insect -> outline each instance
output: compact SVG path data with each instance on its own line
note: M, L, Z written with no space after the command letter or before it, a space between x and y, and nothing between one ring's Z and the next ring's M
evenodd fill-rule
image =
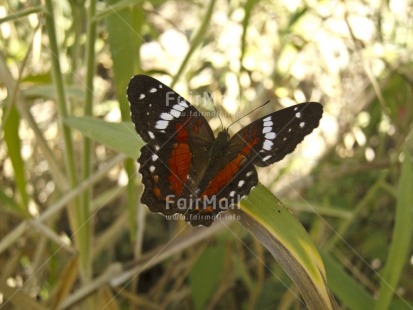
M138 160L144 188L141 202L147 205L151 211L161 213L166 216L178 213L185 216L185 220L193 226L210 226L219 212L237 205L242 197L248 195L250 191L259 182L255 166L265 167L280 160L293 151L302 140L317 127L323 112L322 104L314 102L302 103L270 114L253 122L230 137L227 129L222 130L216 137L208 123L198 110L173 90L154 78L144 75L136 75L130 80L127 91L127 95L131 111L131 117L137 132L147 144L143 146Z

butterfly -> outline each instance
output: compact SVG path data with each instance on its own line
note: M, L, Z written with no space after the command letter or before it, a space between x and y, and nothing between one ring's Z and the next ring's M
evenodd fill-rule
M146 143L142 148L140 156L138 160L144 186L141 202L147 205L151 211L160 213L166 216L181 214L185 216L185 220L193 226L210 226L219 213L237 205L241 198L248 195L250 191L259 182L255 166L266 167L280 160L293 151L300 142L317 127L324 111L320 103L308 102L286 108L263 117L246 126L230 137L228 128L221 131L216 138L207 121L197 109L172 89L152 77L144 75L136 75L130 80L127 90L127 97L130 105L131 117L137 132Z

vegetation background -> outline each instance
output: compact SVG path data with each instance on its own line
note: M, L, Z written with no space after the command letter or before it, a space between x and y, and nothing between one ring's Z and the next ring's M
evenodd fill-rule
M272 103L233 126L232 133L250 121L282 107L309 100L322 102L325 110L320 126L294 153L275 165L259 170L260 181L288 206L307 230L320 252L326 268L328 285L341 307L351 309L413 309L413 270L412 241L413 219L412 141L413 99L413 1L256 1L252 0L166 1L51 1L6 0L0 4L0 267L0 309L92 308L97 309L275 309L304 308L305 304L294 285L267 250L238 223L212 225L209 229L195 229L179 221L168 221L138 203L142 188L135 164L141 143L131 124L125 90L130 77L139 72L152 75L170 85L190 101L207 90L216 100L226 125L270 98ZM193 102L202 111L211 111L210 102ZM211 126L218 130L220 121L211 118ZM108 122L118 122L119 126L109 126Z

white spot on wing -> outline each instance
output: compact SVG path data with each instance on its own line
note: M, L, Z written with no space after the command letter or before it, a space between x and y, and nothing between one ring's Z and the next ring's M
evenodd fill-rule
M265 140L263 146L264 149L269 151L269 149L270 151L273 144L273 142L269 140Z
M238 184L238 187L241 188L245 183L245 181L244 180L240 180Z
M269 155L263 158L263 160L264 162L268 160L273 156L271 155Z
M245 175L248 177L250 177L253 173L254 172L250 171Z
M236 193L235 191L231 191L229 195L230 197L234 197Z
M187 103L184 101L182 99L179 103L179 105L183 106L185 108L189 107Z
M162 85L160 83L159 88L162 89Z
M152 133L154 132L148 131L148 134L151 139L154 139L155 137L156 136Z
M263 119L264 122L271 121L271 116L269 116Z
M140 94L139 99L141 100L146 97L145 96L144 94Z
M173 117L178 118L181 114L180 112L174 109L171 109L170 113Z
M166 129L169 123L168 121L164 120L160 120L156 122L155 128L158 129Z
M156 88L152 88L148 91L151 93L154 93L158 90Z
M298 109L298 107L296 107L295 106L294 111L297 111Z
M157 154L153 154L151 158L152 158L152 161L155 161L159 158Z
M160 146L159 145L155 145L154 147L157 152L160 148Z
M302 122L298 125L302 128L305 126L305 122Z
M160 117L164 120L172 120L173 118L173 116L167 113L161 113Z
M301 118L301 113L299 112L298 111L295 115L296 118Z
M276 137L276 133L275 132L272 132L265 134L265 138L268 139L274 139Z
M271 132L272 128L273 127L264 127L262 133L265 134L269 132Z
M182 106L183 105L177 104L173 106L173 110L174 109L178 111L182 111L186 108Z
M149 169L149 170L152 174L155 170L155 166L150 166Z
M265 126L263 127L272 127L273 126L273 122L271 121L265 121L263 125Z

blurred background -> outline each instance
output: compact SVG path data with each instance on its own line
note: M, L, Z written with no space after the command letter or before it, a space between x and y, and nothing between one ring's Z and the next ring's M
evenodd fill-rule
M0 308L9 309L136 309L300 309L306 306L295 286L266 249L238 223L217 224L207 229L192 228L182 221L168 221L139 203L142 188L136 162L142 142L130 122L126 90L129 79L136 73L148 74L169 85L203 112L214 112L211 100L196 100L207 92L212 95L225 127L268 99L272 102L230 127L231 134L255 119L281 108L307 101L323 103L324 114L319 127L290 155L270 167L258 169L260 181L285 203L306 229L322 255L327 272L328 285L341 307L351 309L413 309L413 262L412 239L413 222L412 139L413 99L413 1L298 1L211 0L207 1L51 1L5 0L0 5ZM220 121L212 116L208 121L215 131L221 128Z

